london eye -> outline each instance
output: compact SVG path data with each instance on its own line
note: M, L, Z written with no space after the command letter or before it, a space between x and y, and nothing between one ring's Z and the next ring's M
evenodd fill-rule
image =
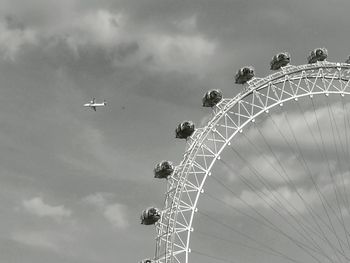
M272 58L269 68L275 72L263 78L257 77L253 67L247 66L238 70L234 76L234 82L243 86L241 92L233 97L226 97L217 89L209 91L203 96L202 105L211 109L212 113L203 127L197 127L189 120L176 126L175 137L186 141L186 148L181 162L176 166L169 161L162 161L154 169L155 178L166 180L167 188L164 205L161 209L149 208L143 211L141 218L143 224L156 226L156 247L154 257L143 262L170 263L221 262L266 262L334 263L350 261L350 157L349 151L350 137L349 97L350 91L350 63L326 61L328 54L326 48L319 48L312 51L303 65L290 65L291 57L288 52L279 53Z

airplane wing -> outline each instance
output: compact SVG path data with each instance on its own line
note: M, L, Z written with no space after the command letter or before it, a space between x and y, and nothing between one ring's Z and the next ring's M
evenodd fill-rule
M96 111L96 106L91 106L94 111Z

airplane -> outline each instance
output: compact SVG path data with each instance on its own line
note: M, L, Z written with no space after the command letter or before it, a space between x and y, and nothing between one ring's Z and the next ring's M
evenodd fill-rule
M107 105L105 104L107 104L105 100L101 103L97 103L95 102L95 98L94 98L89 102L91 103L87 103L82 106L87 107L91 107L95 112L97 107L103 107Z

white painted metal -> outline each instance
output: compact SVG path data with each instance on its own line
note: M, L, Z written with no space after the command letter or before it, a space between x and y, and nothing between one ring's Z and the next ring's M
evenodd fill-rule
M317 63L297 66L286 66L279 71L264 78L253 78L235 98L223 99L213 110L214 116L205 127L197 129L187 142L187 148L182 161L175 169L174 173L168 180L168 184L164 207L162 211L161 219L156 225L157 232L155 261L159 263L189 263L190 239L193 230L192 225L197 209L197 204L207 177L211 175L211 169L223 150L238 133L242 131L245 126L254 121L256 117L267 112L272 108L291 100L296 100L300 97L324 94L338 94L342 96L350 94L350 64L342 63L318 62Z

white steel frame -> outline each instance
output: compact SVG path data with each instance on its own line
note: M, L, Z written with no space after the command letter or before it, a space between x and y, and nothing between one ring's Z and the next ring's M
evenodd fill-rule
M167 182L167 189L165 204L161 214L161 218L156 225L157 233L155 259L156 263L189 263L190 243L190 238L193 231L192 225L199 197L204 192L203 187L207 177L211 175L211 169L223 150L230 142L238 132L242 132L243 128L251 122L254 122L256 117L274 107L278 105L282 106L284 102L307 96L337 94L342 96L350 94L350 64L342 63L318 62L317 63L297 66L288 65L279 71L264 78L255 78L248 82L243 91L233 98L222 99L213 109L215 115L205 127L197 129L188 141L188 145L181 163L176 167L174 172Z

